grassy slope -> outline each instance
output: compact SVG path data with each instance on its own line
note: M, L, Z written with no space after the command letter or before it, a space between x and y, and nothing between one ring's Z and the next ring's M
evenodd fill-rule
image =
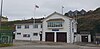
M0 30L14 30L14 28L13 25L14 27L13 23L6 22L2 22L2 24L0 28Z
M79 16L78 19L78 30L91 30L96 32L100 32L99 29L100 29L99 25L100 27L100 9L96 9L93 13L85 16Z

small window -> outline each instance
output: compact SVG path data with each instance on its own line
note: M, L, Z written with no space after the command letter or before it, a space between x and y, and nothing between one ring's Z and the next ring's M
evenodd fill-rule
M41 23L41 29L43 27Z
M28 29L29 27L29 25L25 25L25 29Z
M38 36L38 33L33 33L33 36Z
M17 33L17 35L21 35L21 33Z
M17 25L17 29L21 29L21 25Z
M30 37L30 34L23 34L23 37Z
M72 28L72 32L74 32L74 28Z
M32 28L38 28L38 24L36 24L32 26L34 27Z

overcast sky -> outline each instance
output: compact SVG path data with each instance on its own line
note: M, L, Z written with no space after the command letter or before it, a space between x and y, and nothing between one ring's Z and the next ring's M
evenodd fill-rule
M97 8L98 7L100 7L100 0L4 0L3 9L3 15L8 17L10 21L11 20L15 20L26 19L32 18L34 14L34 6L35 4L39 6L39 7L37 10L36 8L35 17L43 17L45 14L47 16L55 11L59 12L60 14L61 12L61 8L63 4L64 8L64 13L70 11L68 10L73 10L73 11L77 9L78 10L84 9L87 10L93 10Z

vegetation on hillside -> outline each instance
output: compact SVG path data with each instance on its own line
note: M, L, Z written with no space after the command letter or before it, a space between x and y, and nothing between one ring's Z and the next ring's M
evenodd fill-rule
M83 16L78 16L78 31L84 30L96 32L96 33L100 33L100 29L99 31L100 27L100 8L98 8L95 10L90 14Z
M14 21L2 22L1 25L0 30L15 30L15 25L14 24L21 22L23 21L21 20L18 20Z
M78 31L90 31L94 33L100 33L100 7L95 10L91 10L87 11L85 15L71 16L68 17L74 17L72 18L76 17L78 21ZM69 15L65 13L65 16ZM77 14L79 14L78 12Z
M13 46L13 44L0 44L0 47L4 47Z

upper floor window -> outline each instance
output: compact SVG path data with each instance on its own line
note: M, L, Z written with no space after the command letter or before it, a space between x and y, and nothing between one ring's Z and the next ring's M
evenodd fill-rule
M55 22L51 21L53 22L48 22L48 27L62 27L63 26L63 22L59 22L53 21Z
M21 25L17 25L17 29L21 29Z
M34 27L32 28L38 28L38 24L36 24L32 26Z
M41 29L43 27L41 23Z
M29 25L25 25L25 29L28 29L29 27Z

